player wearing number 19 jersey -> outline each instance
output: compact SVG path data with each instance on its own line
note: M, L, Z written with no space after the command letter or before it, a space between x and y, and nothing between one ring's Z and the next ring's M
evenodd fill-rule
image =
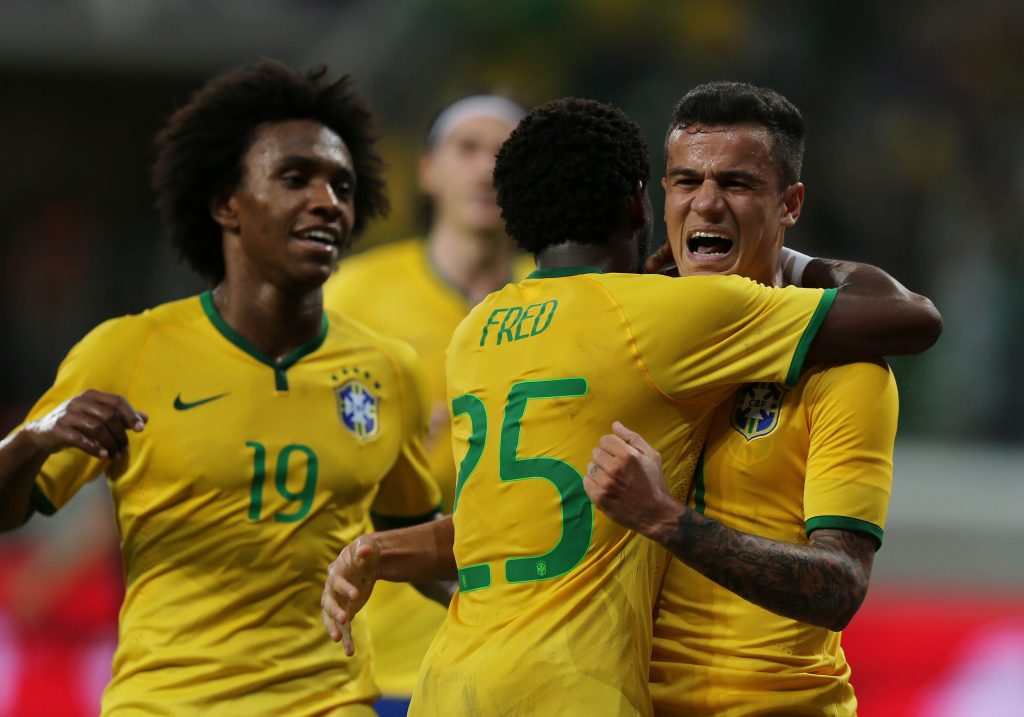
M262 715L370 717L376 692L366 655L347 661L323 634L315 615L322 571L338 548L370 527L369 510L412 520L433 514L441 496L426 471L422 440L427 428L427 396L412 349L323 308L321 287L366 221L387 208L370 112L347 78L326 82L326 68L301 73L268 60L214 78L173 115L158 136L154 184L166 231L179 251L213 288L202 295L103 323L72 350L27 422L0 443L0 527L15 528L37 511L61 508L85 482L105 473L115 502L127 586L112 680L102 702L105 717L145 715Z
M315 611L323 568L340 547L371 528L369 510L396 517L431 516L440 502L436 486L426 478L421 436L426 424L427 395L410 347L327 313L318 337L275 363L226 325L208 293L102 324L69 353L53 386L30 412L30 422L88 387L121 395L150 414L147 429L131 441L129 458L105 468L117 510L126 583L112 682L104 697L104 714L326 714L344 704L370 701L376 693L366 654L346 660L324 636ZM49 513L63 505L87 482L104 470L104 462L79 451L63 451L49 458L36 482L37 509Z

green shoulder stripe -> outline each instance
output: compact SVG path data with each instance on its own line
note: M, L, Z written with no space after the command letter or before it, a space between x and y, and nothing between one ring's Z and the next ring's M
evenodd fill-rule
M57 509L50 501L42 491L37 484L33 484L31 495L31 499L37 512L49 516L55 514Z
M834 288L825 290L806 328L797 345L785 382L788 387L793 387L798 383L809 348L826 317L836 297L838 289Z
M883 541L884 533L882 528L870 522L855 518L844 516L827 515L823 516L817 516L806 521L805 526L806 533L809 537L812 532L819 529L835 529L866 533L875 538L881 547Z

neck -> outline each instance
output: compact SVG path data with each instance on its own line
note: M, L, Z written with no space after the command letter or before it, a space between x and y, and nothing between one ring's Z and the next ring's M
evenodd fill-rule
M566 242L566 243L546 248L535 256L538 269L551 269L568 267L587 266L595 267L605 272L629 272L634 271L635 267L624 267L620 255L607 245L588 245Z
M227 277L213 289L213 297L216 308L228 325L274 360L281 358L296 348L312 340L319 334L322 324L322 293L320 288L300 294L288 294L273 285L264 283L254 290L251 285Z
M464 231L450 226L439 225L434 227L428 236L428 249L432 263L443 278L467 297L472 303L476 303L488 294L504 285L509 279L513 257L511 242L500 232L488 233Z

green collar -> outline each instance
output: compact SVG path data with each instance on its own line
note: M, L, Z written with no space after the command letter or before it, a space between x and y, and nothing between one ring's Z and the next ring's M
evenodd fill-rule
M273 360L260 349L230 326L216 308L211 291L207 290L200 295L202 308L215 328L231 343L260 362L274 369L277 390L288 390L286 371L303 357L317 350L323 343L327 335L328 323L326 315L322 313L321 328L317 336L304 344L300 345L278 360Z
M537 269L527 276L526 279L549 278L556 278L586 274L593 273L604 273L601 269L590 266L577 266L575 267L559 267L547 269Z

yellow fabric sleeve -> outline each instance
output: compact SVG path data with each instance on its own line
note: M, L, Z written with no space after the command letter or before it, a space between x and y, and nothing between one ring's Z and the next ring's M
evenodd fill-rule
M120 395L132 403L131 391L145 332L136 330L145 323L140 317L125 317L107 321L95 328L71 349L59 367L55 381L29 412L25 422L36 420L46 415L68 400L90 389ZM33 496L36 509L45 514L51 514L66 504L84 484L96 478L109 463L106 459L93 458L79 449L61 450L47 459L36 479ZM129 451L134 434L129 430Z
M893 375L884 363L858 363L824 368L809 378L805 396L810 428L810 439L804 493L804 510L807 533L823 528L854 530L871 534L881 544L892 484L892 457L898 417L898 393Z
M383 480L372 507L374 516L391 519L410 519L413 523L427 519L441 508L441 492L436 482L430 475L423 441L429 431L430 392L415 353L411 347L403 342L388 340L389 354L396 363L396 374L400 376L403 406L403 429L405 437L399 458Z
M799 378L807 351L835 296L835 290L766 287L741 276L699 276L680 279L642 277L644 283L634 282L616 291L646 370L667 395L694 397L694 393L754 381L769 381L794 385Z

